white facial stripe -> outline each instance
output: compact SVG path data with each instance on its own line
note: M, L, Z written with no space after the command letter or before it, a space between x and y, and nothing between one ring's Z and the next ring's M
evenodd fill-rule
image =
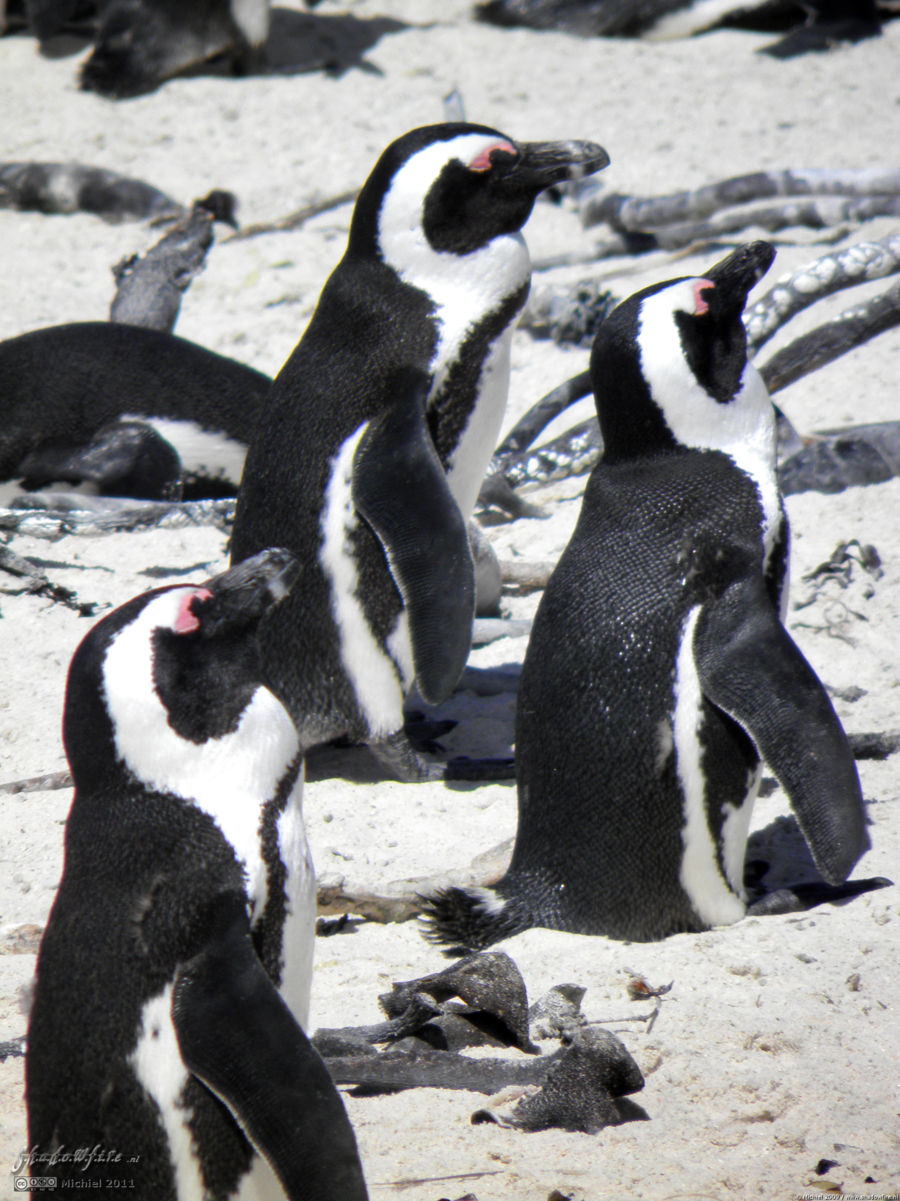
M341 659L355 690L358 702L374 736L388 736L403 725L402 709L404 693L396 665L385 653L372 631L357 595L358 575L350 538L359 521L352 499L352 471L355 452L368 424L364 422L341 444L332 461L321 522L322 542L319 552L319 560L330 586L332 614L338 629Z
M196 422L138 415L122 416L121 421L135 421L150 426L162 437L172 445L178 454L186 475L240 482L247 451L246 445L230 437L225 432L205 429Z
M683 794L684 824L682 831L683 853L679 876L681 884L701 920L711 926L734 923L744 915L744 902L729 889L718 867L714 843L708 826L706 784L701 761L701 749L698 735L702 714L703 696L694 661L693 644L694 632L701 609L698 605L690 611L684 623L676 666L674 694L675 705L673 729L677 771Z
M307 1025L315 938L316 896L316 877L302 815L303 772L301 771L294 793L276 823L279 853L286 870L285 888L287 905L282 937L282 971L279 991L298 1023L305 1029Z
M685 357L674 312L695 313L697 280L688 279L647 298L641 303L638 336L642 372L653 397L675 439L684 446L726 452L738 468L754 479L764 513L763 536L767 559L780 526L780 500L775 471L776 461L775 419L770 397L756 368L748 360L739 393L727 405L715 401L698 382Z
M442 387L447 372L458 356L460 346L474 326L530 281L531 265L527 247L521 233L498 236L476 251L463 255L434 250L426 238L423 223L425 196L447 162L456 159L470 164L499 144L496 135L467 134L446 142L435 143L414 154L397 173L384 199L379 218L379 243L384 260L404 281L425 291L435 304L435 317L438 327L438 345L429 367L433 377L432 396ZM477 415L473 414L465 434L471 444L478 444L477 462L485 467L495 446L508 392L508 341L511 329L498 340L493 355L486 360ZM472 508L465 499L472 489L467 481L451 485L465 515Z
M196 804L213 818L247 872L247 887L258 918L267 897L266 869L261 855L259 829L262 806L275 795L278 784L298 753L298 738L286 710L268 689L258 687L233 733L198 744L179 736L168 722L168 714L155 689L152 668L152 635L159 628L174 629L182 613L185 596L197 590L177 587L152 600L131 624L119 631L108 650L103 669L107 710L112 721L117 754L137 778L150 788L180 796Z
M171 1016L172 983L143 1006L140 1030L135 1048L128 1059L137 1079L158 1107L160 1121L166 1134L175 1181L175 1190L178 1198L203 1198L206 1194L204 1177L190 1125L193 1111L184 1105L184 1090L188 1082L189 1074L182 1060Z

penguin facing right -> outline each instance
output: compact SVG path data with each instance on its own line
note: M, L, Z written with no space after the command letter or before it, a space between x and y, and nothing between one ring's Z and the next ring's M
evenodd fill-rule
M346 252L329 279L302 339L278 375L248 453L232 534L234 563L268 545L285 545L303 558L303 584L260 628L268 684L290 710L305 749L341 737L368 744L395 777L416 780L445 768L421 761L403 736L403 703L414 681L426 703L438 703L448 696L465 667L472 631L474 584L466 529L502 420L507 397L511 338L530 286L531 262L521 231L539 194L556 182L601 170L610 161L601 146L586 142L518 143L497 130L474 124L447 123L410 130L384 150L356 200Z
M296 559L284 550L268 550L203 584L156 589L123 605L94 626L73 656L67 683L63 736L76 790L66 829L64 872L39 951L25 1067L31 1176L147 1201L301 1201L364 1201L367 1195L352 1128L330 1075L305 1034L314 940L315 880L302 818L303 765L295 730L285 709L262 684L256 630L261 615L282 601L299 574Z
M579 522L547 586L535 619L520 681L516 729L519 828L507 875L493 889L450 889L434 895L427 910L427 938L476 949L534 925L643 941L735 922L748 910L742 875L748 827L763 758L785 789L822 877L838 887L870 844L854 757L824 688L780 621L786 590L788 528L775 477L775 421L770 397L748 356L741 315L748 292L772 262L774 248L761 241L740 247L701 278L674 280L645 289L620 304L599 328L592 351L591 374L606 452L588 482ZM797 907L797 893L760 899L758 912Z

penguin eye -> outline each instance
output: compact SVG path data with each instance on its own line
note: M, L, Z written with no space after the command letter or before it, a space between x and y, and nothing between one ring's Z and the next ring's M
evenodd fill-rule
M194 611L194 603L200 601L206 601L212 598L212 592L205 588L199 588L185 594L180 602L173 629L176 634L186 634L194 632L200 628L201 621Z
M499 161L508 160L515 161L518 157L518 153L511 143L505 141L501 141L484 148L468 165L468 169L477 173L488 173Z

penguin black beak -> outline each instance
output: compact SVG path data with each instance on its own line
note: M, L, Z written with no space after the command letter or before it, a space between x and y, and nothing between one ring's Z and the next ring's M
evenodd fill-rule
M271 608L285 598L300 575L300 563L290 551L280 548L269 548L207 581L204 586L211 594L209 599L195 601L191 609L201 621L200 631L208 635L219 635L229 628L245 626L256 622Z
M764 276L775 257L775 247L769 243L761 240L742 245L717 263L703 275L715 285L715 292L707 295L707 299L722 313L742 313L748 295L757 282Z
M610 164L610 158L604 148L591 142L576 141L553 142L516 143L520 155L503 179L504 184L535 195L556 183L566 180L577 180L596 173Z

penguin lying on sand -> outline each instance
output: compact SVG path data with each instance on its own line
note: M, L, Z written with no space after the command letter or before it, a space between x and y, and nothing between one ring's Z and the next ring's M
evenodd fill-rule
M94 49L81 70L81 87L115 99L147 93L162 82L221 56L228 60L236 73L245 73L260 65L269 28L269 0L141 0L107 0L101 5Z
M236 493L252 429L272 385L268 376L169 333L110 322L87 322L45 328L0 343L0 480L26 477L29 487L39 487L52 481L91 481L102 494L171 499L182 488L187 499Z
M303 561L303 585L262 624L261 635L268 682L291 712L305 748L343 736L370 744L400 779L420 778L434 768L419 762L402 734L404 696L414 680L425 702L438 703L450 693L467 661L473 612L473 578L466 529L505 409L513 324L528 295L531 262L520 232L539 193L559 180L600 170L609 160L601 147L585 142L517 143L496 130L477 125L443 124L414 130L394 142L381 156L356 202L346 254L326 284L305 335L278 376L250 449L238 502L232 544L234 562L270 544L289 546Z
M688 36L727 26L765 31L789 31L780 41L762 48L762 52L778 58L792 57L811 51L826 51L843 42L857 42L881 32L880 9L890 16L891 0L879 6L875 0L486 0L475 7L476 19L500 26L521 26L564 31L582 36L622 36L661 40Z
M592 351L591 373L606 452L588 481L579 523L547 587L535 619L518 692L516 747L519 812L513 859L505 877L492 889L450 889L436 895L430 906L429 937L477 948L534 925L642 941L737 921L748 909L742 882L747 833L763 757L786 791L820 872L831 885L840 886L869 845L859 780L847 739L821 684L780 621L786 590L788 530L775 475L775 425L772 403L747 354L741 315L748 292L772 262L774 248L759 241L736 250L702 278L674 280L645 289L619 305L599 329ZM752 912L786 911L800 906L797 892L764 896ZM860 883L818 893L819 899L854 892Z
M41 944L28 1040L26 1084L33 1177L51 1176L150 1201L211 1197L365 1200L366 1194L352 1129L327 1071L305 1035L314 935L315 881L301 814L302 759L289 715L261 682L255 630L261 615L282 600L297 575L296 561L287 552L272 549L201 585L156 589L125 604L94 627L75 653L67 682L64 741L76 788L67 825L63 879ZM93 1161L65 1159L64 1151L97 1148Z

